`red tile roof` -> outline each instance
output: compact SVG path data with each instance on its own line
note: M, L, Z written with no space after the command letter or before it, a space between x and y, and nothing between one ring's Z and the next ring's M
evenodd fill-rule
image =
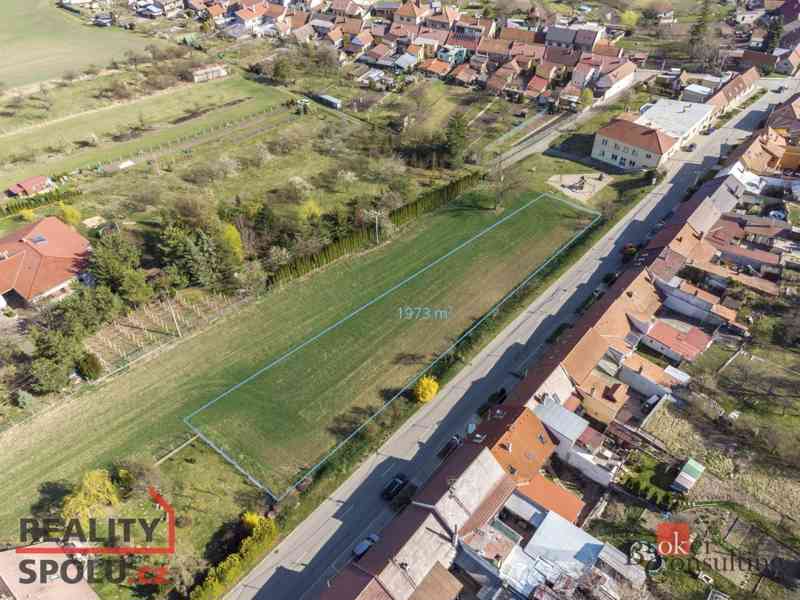
M760 77L758 71L755 67L751 67L745 72L734 77L714 94L707 102L721 109L725 109L728 105L738 99L752 87Z
M525 482L533 478L548 461L555 450L556 445L542 423L534 413L525 407L510 407L500 406L489 411L485 419L477 429L477 434L486 436L482 443L489 448L497 461L517 482Z
M537 75L532 77L527 86L526 90L531 93L538 94L547 89L548 81L542 77Z
M512 42L506 40L486 38L482 38L477 48L477 52L484 54L497 54L507 56L509 56Z
M517 487L517 493L529 499L543 508L558 514L572 523L576 523L584 507L584 503L571 492L539 474L530 483Z
M445 76L451 69L451 65L448 63L435 58L424 61L420 67L420 69L429 73L439 76Z
M517 28L504 28L499 35L499 39L517 42L522 42L532 44L535 42L535 32Z
M37 193L48 187L50 180L44 176L34 176L19 182L10 187L7 191L15 195L32 195Z
M90 250L89 242L73 229L55 217L48 217L40 221L22 228L0 239L0 295L13 290L27 300L31 300L44 293L69 281L77 275Z
M691 327L685 333L660 320L648 331L647 336L655 340L679 354L687 360L692 361L698 357L711 343L712 338L697 327Z

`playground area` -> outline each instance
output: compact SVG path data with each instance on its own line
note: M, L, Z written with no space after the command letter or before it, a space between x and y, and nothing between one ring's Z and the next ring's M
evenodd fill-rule
M583 203L587 203L606 186L613 182L613 178L606 174L602 173L585 173L583 174L554 175L547 180L547 183L558 191L571 198Z

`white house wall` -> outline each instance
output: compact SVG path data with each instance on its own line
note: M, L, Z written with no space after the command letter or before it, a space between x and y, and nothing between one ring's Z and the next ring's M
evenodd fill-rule
M668 392L667 388L657 383L650 380L640 373L624 365L623 365L617 375L617 376L623 383L627 384L630 388L646 397L650 397L654 395L662 396Z
M566 462L577 469L587 478L607 488L613 479L615 474L598 465L593 460L592 455L573 448L566 456Z

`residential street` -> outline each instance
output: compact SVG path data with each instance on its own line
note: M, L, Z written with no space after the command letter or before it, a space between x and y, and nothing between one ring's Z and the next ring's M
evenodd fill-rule
M668 162L668 176L618 223L578 262L510 324L456 377L442 389L434 402L421 408L377 453L364 462L356 472L227 596L228 600L305 600L313 598L332 576L349 561L352 547L371 532L379 533L394 514L380 496L381 488L398 472L406 473L418 482L424 481L439 463L436 454L452 434L463 432L466 425L491 393L502 387L511 390L519 379L519 375L534 359L547 338L560 324L575 320L575 312L601 281L604 275L619 268L620 249L626 244L641 242L677 204L698 177L718 163L719 154L742 141L765 117L770 105L784 100L797 90L800 80L782 79L761 79L760 85L770 90L755 103L737 115L732 122L708 135L695 138L697 148L691 153L679 152ZM525 154L543 151L560 132L554 129L541 139L526 143ZM780 95L771 91L780 86L789 88Z

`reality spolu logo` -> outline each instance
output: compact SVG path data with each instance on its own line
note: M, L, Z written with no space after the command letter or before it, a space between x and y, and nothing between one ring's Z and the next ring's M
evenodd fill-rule
M20 542L27 545L16 548L16 554L41 557L21 560L19 564L21 574L19 584L46 583L52 578L68 583L108 581L114 583L126 582L133 585L161 585L169 583L168 566L139 565L134 575L129 575L130 565L126 557L138 555L143 556L174 555L176 545L175 510L154 487L149 487L148 491L151 499L165 514L156 518L109 518L101 520L90 518L83 522L79 519L47 518L24 518L20 520ZM157 528L166 518L167 546L146 546L154 541ZM143 539L143 545L135 544L136 539ZM100 536L104 525L107 535ZM75 546L76 541L85 545Z

